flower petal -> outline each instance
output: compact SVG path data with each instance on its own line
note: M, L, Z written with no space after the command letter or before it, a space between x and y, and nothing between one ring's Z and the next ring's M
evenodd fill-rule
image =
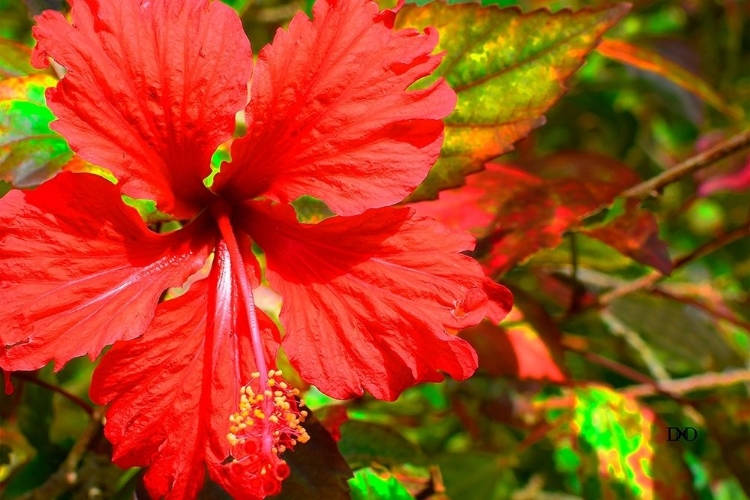
M156 199L161 210L185 219L194 214L201 201L211 196L201 181L210 174L210 159L218 145L231 137L235 124L235 114L247 103L247 83L250 79L252 60L249 43L236 14L227 6L217 1L122 0L114 1L72 0L72 26L59 12L47 11L37 18L38 24L33 31L37 44L32 55L35 67L46 67L50 56L66 68L67 73L57 87L47 91L48 104L59 119L51 126L67 139L73 149L85 160L108 169L119 179L123 192L133 197Z
M3 305L4 320L0 324L0 366L10 370L31 370L40 368L53 358L58 368L72 358L88 353L92 359L100 353L103 347L121 339L130 339L141 335L151 320L161 293L168 287L181 286L190 275L201 268L214 242L200 219L177 232L161 235L149 231L135 210L122 203L118 187L96 175L63 173L33 191L25 192L13 190L0 200L0 301Z
M268 280L284 299L280 319L286 330L283 346L292 363L304 378L332 397L343 398L361 395L365 389L378 398L392 400L405 388L417 382L442 380L439 369L458 379L468 378L476 368L476 354L465 341L446 332L446 328L458 329L479 323L485 314L488 303L483 272L474 260L460 253L471 248L473 238L450 231L432 220L414 217L411 209L375 209L353 217L333 217L314 225L299 224L290 206L253 202L238 216L237 224L254 237L266 254Z
M363 0L316 1L312 23L301 13L291 21L288 31L278 31L273 43L261 51L252 82L251 99L246 111L249 134L233 143L231 164L225 164L216 179L216 188L238 199L254 198L259 195L286 203L306 194L320 198L337 214L354 215L370 208L387 206L399 202L421 182L437 158L442 142L443 118L451 112L456 102L455 93L441 80L427 89L406 91L414 82L430 74L440 64L441 56L429 55L437 43L437 32L428 28L423 35L414 30L392 31L394 13L389 11L379 12L376 3Z
M242 498L263 498L263 493L252 489L249 482L231 481L242 471L229 465L230 445L226 437L230 427L229 417L238 409L241 386L250 380L255 367L247 324L232 277L226 246L221 242L216 251L216 257L209 279L195 283L185 295L160 304L152 325L142 337L126 342L118 342L104 357L95 372L91 390L92 399L101 405L111 403L104 432L114 446L113 460L122 467L150 466L143 480L152 498L172 499L195 498L203 483L207 467L212 478ZM260 311L256 310L270 360L278 348L278 332L271 320Z

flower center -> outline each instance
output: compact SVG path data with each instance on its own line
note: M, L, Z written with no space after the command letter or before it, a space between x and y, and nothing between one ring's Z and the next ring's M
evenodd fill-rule
M279 455L288 450L292 450L297 443L305 443L311 438L301 425L308 413L300 408L304 403L297 400L299 391L290 387L281 377L281 370L269 370L264 388L261 383L261 372L253 373L250 383L240 389L239 411L229 417L230 427L227 439L232 447L233 461L242 463L243 472L248 478L251 487L262 490L269 496L281 492L281 483L289 474L289 467ZM271 454L264 451L270 446ZM270 443L263 442L270 437Z
M257 372L253 374L250 383L241 389L240 396L239 411L230 416L230 433L226 436L232 446L242 444L249 440L261 441L269 433L272 441L271 452L277 455L295 446L297 442L306 443L310 437L301 424L308 415L307 411L299 410L303 401L298 402L296 398L299 394L299 390L291 388L281 377L281 370L269 370L265 387L261 391L260 382L261 374ZM270 428L270 432L264 432L265 428Z

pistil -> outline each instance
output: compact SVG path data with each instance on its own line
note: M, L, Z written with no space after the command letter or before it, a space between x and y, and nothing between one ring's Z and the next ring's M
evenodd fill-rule
M264 354L263 343L256 313L253 295L243 258L230 221L230 207L222 202L213 205L212 210L222 237L227 246L230 256L232 272L238 284L247 319L250 327L251 341L257 369L259 387L264 388L268 387L269 379L274 373L269 371ZM273 438L271 426L264 425L261 440L263 453L268 454L272 453L273 445ZM263 398L260 411L266 415L271 415L273 407L273 398Z

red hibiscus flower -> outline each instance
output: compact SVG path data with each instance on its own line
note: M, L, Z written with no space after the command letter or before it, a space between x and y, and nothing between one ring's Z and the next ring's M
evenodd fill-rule
M240 21L230 8L215 0L72 0L72 24L56 11L39 15L32 63L41 68L54 58L68 73L46 97L58 120L53 124L82 159L111 170L118 184L88 173L62 173L33 191L13 190L0 200L0 296L6 316L0 331L0 366L6 370L35 370L53 360L57 369L72 358L87 354L93 359L112 343L95 372L90 395L95 402L109 405L105 433L114 446L114 461L123 466L149 466L144 483L154 498L192 498L202 486L206 472L236 498L260 498L277 492L289 471L281 455L307 437L296 391L284 382L274 362L280 344L302 377L330 396L343 399L368 392L389 401L415 382L442 380L442 371L463 380L476 370L476 354L466 342L447 332L478 323L485 314L498 321L511 305L507 290L486 281L478 264L463 254L474 241L413 213L412 209L392 207L421 182L440 152L444 118L455 105L455 95L441 79L423 90L406 90L438 67L437 32L393 31L394 14L363 0L322 0L316 3L313 22L298 14L254 62ZM254 306L252 289L259 284L259 270L250 242L264 250L268 283L283 296L283 341L273 322ZM158 208L183 222L182 229L162 235L150 231L135 210L123 203L121 195L156 200ZM235 114L247 104L247 82L252 88L245 112L248 133L232 144L232 157L207 188L212 153L233 134ZM321 198L337 215L316 224L300 224L290 203L303 194ZM213 257L210 274L176 299L159 302L166 288L181 286Z

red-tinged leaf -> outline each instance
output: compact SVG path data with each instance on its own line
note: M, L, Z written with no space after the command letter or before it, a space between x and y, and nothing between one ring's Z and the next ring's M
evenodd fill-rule
M500 9L494 6L482 7L477 4L448 5L441 2L434 2L422 7L409 5L400 10L397 19L398 27L435 27L440 35L438 49L448 51L439 68L424 84L442 76L458 94L458 104L455 111L446 119L445 140L440 158L426 180L411 197L411 201L435 197L438 191L463 184L466 175L481 170L486 162L511 150L514 143L545 122L543 114L566 92L565 80L581 66L586 55L595 48L601 36L624 16L629 7L625 4L573 12L566 10L554 13L544 10L523 14L517 9Z
M118 187L95 175L63 173L33 191L25 192L14 190L0 199L0 301L3 305L5 319L0 326L0 363L5 370L35 370L53 359L58 369L71 358L87 354L93 359L98 356L103 347L121 339L129 339L142 335L151 320L161 293L168 287L180 286L191 274L200 269L208 255L212 241L200 234L205 225L199 220L175 233L160 235L150 232L135 211L122 203Z
M291 21L288 31L278 31L273 43L261 51L252 84L252 96L246 111L249 135L233 143L232 164L224 165L216 180L216 189L236 199L254 198L259 195L281 202L290 202L302 195L309 195L324 201L334 213L353 216L370 208L387 206L399 202L421 182L438 157L442 141L443 119L455 106L455 94L441 81L423 90L406 90L417 80L431 73L440 64L440 57L430 55L437 42L437 32L428 28L423 35L413 30L392 31L394 12L380 10L375 3L364 0L341 2L322 0L315 3L312 22L301 12Z
M250 381L256 368L243 306L238 299L226 246L222 242L217 246L214 266L208 279L195 283L185 295L160 304L151 326L140 338L126 342L118 342L104 357L95 371L91 389L92 399L100 404L110 404L104 433L114 446L113 460L122 467L149 466L143 480L152 498L178 499L194 498L203 485L206 469L210 477L236 498L256 499L264 496L263 483L252 480L252 460L245 461L246 466L230 457L238 455L226 438L230 425L229 416L238 411L242 386ZM267 360L271 362L278 346L278 332L270 319L256 309L265 343Z
M58 81L49 75L37 74L26 77L10 78L0 81L0 178L18 188L27 188L37 186L57 173L73 155L65 140L50 129L49 124L55 118L45 104L44 90Z
M341 425L348 421L349 419L346 406L337 404L332 404L316 410L316 415L321 424L334 440L338 442L341 437Z
M710 177L702 181L699 188L699 194L702 196L707 196L715 192L722 191L728 191L741 192L750 190L750 156L748 156L745 161L739 168L729 172Z
M186 218L196 213L201 203L212 198L201 181L211 173L210 160L218 145L231 137L235 126L235 113L245 106L252 62L249 44L237 15L225 4L203 0L141 2L136 0L109 2L79 0L72 5L72 26L59 12L45 11L37 20L33 33L37 41L32 60L36 67L47 66L49 56L69 70L58 86L47 93L48 103L58 120L51 126L67 139L71 146L84 160L108 169L119 179L122 192L134 198L157 199L162 211Z
M0 79L26 76L38 72L30 63L31 55L31 49L16 42L2 38L0 38Z
M468 343L446 332L446 328L458 329L478 323L486 313L488 299L484 291L485 279L479 264L460 253L472 247L470 236L451 232L431 220L414 217L411 210L389 208L372 210L354 217L332 217L314 225L299 224L291 207L257 202L245 206L251 208L237 222L264 249L267 260L267 276L273 288L281 294L284 300L280 318L286 329L284 348L291 362L303 377L329 396L341 399L362 394L366 390L378 398L392 400L405 388L417 382L442 380L441 370L460 380L470 376L476 368L476 356ZM511 296L507 291L501 297L505 311L510 309Z
M659 227L653 213L639 208L637 201L631 201L626 205L625 213L603 226L582 231L587 235L597 239L605 243L638 262L655 268L663 274L668 275L672 272L672 261L669 255L667 243L659 238Z
M553 425L547 434L556 448L555 458L559 471L567 474L566 481L570 493L580 496L605 500L656 499L689 500L693 498L691 473L682 459L680 448L668 441L667 426L651 409L633 398L624 396L605 386L591 386L572 388L566 395L569 399L568 408L562 412L558 409L550 409L547 416Z
M438 200L418 202L410 205L421 215L430 216L456 229L467 230L480 237L476 253L485 265L488 274L502 273L542 249L555 247L561 243L563 233L580 225L581 220L613 201L620 192L638 182L638 176L627 166L613 159L591 153L572 152L557 154L516 166L512 165L487 164L485 171L468 177L466 186L458 189L442 191Z
M697 75L690 72L678 64L649 49L621 40L606 39L601 41L596 50L604 56L614 60L658 75L692 93L718 110L733 118L739 118L738 110L734 109L727 105L723 98L706 82Z
M486 321L479 325L461 331L461 337L467 340L476 349L479 359L479 368L492 375L511 377L522 380L541 380L559 383L567 382L567 377L550 352L550 348L530 324L525 323L511 328L505 328Z

